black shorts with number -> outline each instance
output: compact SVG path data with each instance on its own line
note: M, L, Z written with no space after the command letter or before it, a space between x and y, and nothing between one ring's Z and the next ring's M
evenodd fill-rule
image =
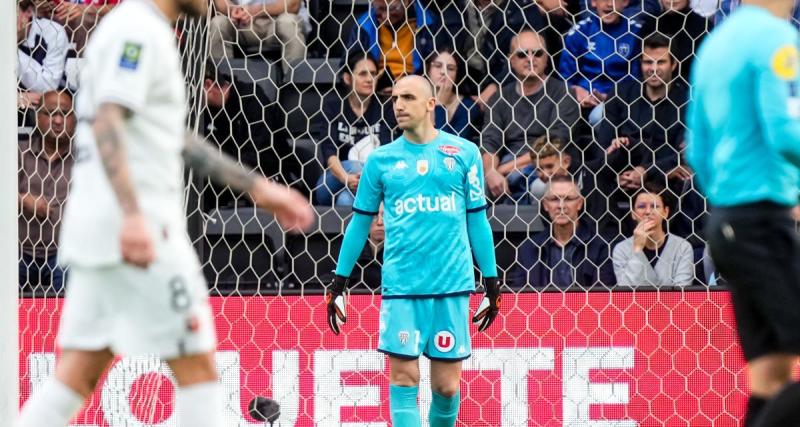
M712 210L707 229L707 236L712 258L718 271L731 287L733 303L739 335L745 358L749 361L761 356L777 353L800 354L800 242L789 207L769 202L761 202L728 208L717 208Z

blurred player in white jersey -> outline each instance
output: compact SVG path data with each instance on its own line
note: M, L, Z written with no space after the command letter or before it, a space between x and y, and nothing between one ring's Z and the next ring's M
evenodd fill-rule
M71 266L58 340L62 352L53 378L24 405L18 427L65 427L91 393L116 354L134 355L155 354L167 361L177 380L176 403L180 427L218 427L225 424L214 358L216 342L213 320L201 267L187 235L183 201L183 165L236 190L248 193L257 205L272 211L286 229L306 229L313 221L313 213L307 201L300 194L247 171L209 145L186 134L186 96L173 24L182 12L195 17L206 13L208 0L127 0L105 18L87 45L76 109L79 122L76 138L76 160L71 191L62 225L60 261Z

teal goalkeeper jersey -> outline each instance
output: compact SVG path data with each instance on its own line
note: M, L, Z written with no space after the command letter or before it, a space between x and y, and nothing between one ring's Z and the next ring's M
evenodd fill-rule
M467 212L486 210L482 163L479 151L475 144L453 135L440 131L432 142L424 144L414 144L402 137L389 144L377 148L369 157L363 170L353 208L357 213L376 214L384 202L384 222L386 234L382 275L382 297L437 296L474 292L473 258L467 231Z
M753 6L741 6L705 39L692 68L692 102L689 106L687 159L694 170L700 187L712 206L732 206L761 201L770 201L787 206L797 204L800 157L800 99L798 95L800 68L798 61L798 32L789 23L772 15L765 9Z

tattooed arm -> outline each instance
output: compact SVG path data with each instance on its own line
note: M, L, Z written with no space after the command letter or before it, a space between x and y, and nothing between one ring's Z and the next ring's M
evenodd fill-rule
M222 153L202 138L191 133L187 133L182 154L185 165L200 175L209 178L216 183L229 186L235 191L242 193L250 193L257 181L257 175L247 170L229 156Z
M128 111L121 105L106 103L100 106L96 115L93 128L99 154L110 183L125 215L136 214L140 212L135 190L131 181L123 135L124 122Z
M280 224L288 229L308 229L313 222L313 214L308 200L298 192L287 187L273 182L262 176L248 171L232 158L222 153L202 138L188 132L185 139L185 145L182 153L185 164L199 174L207 177L220 184L228 186L235 191L248 194L256 205L274 213Z
M123 134L124 122L128 112L123 106L107 103L101 105L96 113L93 129L100 158L107 175L110 184L116 196L123 214L123 219L120 231L120 251L123 261L144 268L155 259L155 252L152 237L146 221L140 210L136 193L131 180Z

